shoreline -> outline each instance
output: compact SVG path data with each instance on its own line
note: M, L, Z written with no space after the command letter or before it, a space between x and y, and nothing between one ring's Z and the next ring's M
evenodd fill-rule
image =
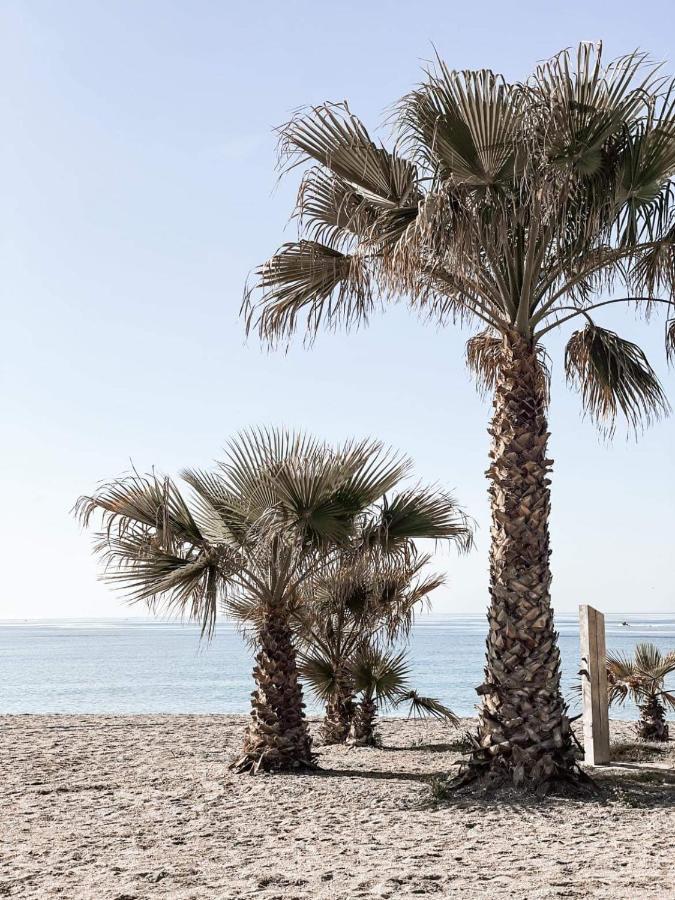
M97 900L240 900L358 900L420 896L438 897L599 898L672 897L672 835L675 831L675 741L661 752L635 746L631 723L611 720L613 742L625 760L640 753L651 757L597 771L603 798L492 801L459 796L444 806L431 804L431 780L451 771L460 757L457 744L474 719L463 719L458 730L437 722L384 718L380 721L383 748L355 749L317 746L320 770L309 775L237 776L226 767L239 748L247 715L40 715L0 715L0 869L0 896Z

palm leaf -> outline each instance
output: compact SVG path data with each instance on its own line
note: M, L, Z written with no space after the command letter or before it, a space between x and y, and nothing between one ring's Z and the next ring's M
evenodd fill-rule
M636 429L667 413L669 405L657 377L642 351L637 345L621 338L613 332L588 323L584 329L574 333L568 342L565 354L565 367L568 381L581 392L585 411L597 422L612 433L617 412L621 412L632 427Z
M666 327L665 343L666 347L666 356L669 363L675 364L675 318L668 320Z
M367 647L352 663L351 670L355 691L363 693L367 696L374 697L378 703L392 703L406 689L409 675L409 666L405 653L382 650L372 647Z
M300 228L306 238L340 251L353 244L355 237L365 237L371 230L377 221L377 210L372 207L357 190L346 181L319 167L313 167L304 176L300 187L296 209L296 214L300 221Z
M637 704L649 698L663 699L667 703L671 702L665 698L668 692L664 690L664 683L667 676L675 671L675 650L664 655L653 643L639 643L632 657L619 653L607 653L607 672L610 703L615 702L623 703L630 695Z
M583 176L593 176L600 172L603 162L603 146L615 136L622 136L627 123L635 123L646 110L646 99L655 85L656 67L649 65L647 55L637 51L619 58L605 67L602 62L602 44L580 43L574 61L569 50L563 51L538 68L530 82L530 87L541 100L540 110L543 116L542 135L552 162L568 166Z
M229 543L241 545L245 542L248 530L255 521L255 515L259 513L259 503L255 508L251 502L242 502L242 497L228 488L227 484L220 473L194 469L184 469L181 473L181 478L194 490L194 507L193 516L204 536L212 543Z
M336 670L333 659L314 650L309 653L300 655L298 668L301 676L308 684L317 698L325 702L329 700L334 695L338 683Z
M282 153L297 162L296 155L300 153L300 160L310 158L319 162L340 178L358 188L361 195L372 203L388 208L404 204L417 195L417 177L414 165L376 145L371 139L362 122L343 103L318 105L307 113L297 116L280 129Z
M436 699L419 695L414 689L401 693L394 704L397 707L406 703L410 703L408 717L419 718L426 716L447 721L453 726L457 726L461 720L446 706Z
M366 542L371 546L379 545L390 551L411 539L449 540L454 542L463 551L468 551L472 545L473 538L471 525L465 513L450 494L430 488L411 488L390 498L384 497L377 516L373 519L365 535Z
M271 342L290 338L296 330L299 316L305 316L307 334L314 334L322 325L330 329L338 327L356 327L367 322L376 307L370 272L363 257L345 254L329 246L314 241L302 240L295 243L288 243L256 271L257 281L246 291L242 308L248 333L255 329L261 338ZM260 296L254 300L256 292Z
M518 128L518 104L511 88L501 77L488 70L453 72L439 59L436 71L429 72L427 82L404 99L400 106L400 115L406 144L412 146L428 166L442 178L471 186L490 186L512 171L516 152Z
M123 589L129 603L145 602L153 612L161 607L171 613L178 613L201 623L202 634L210 636L213 632L222 597L221 588L225 559L213 551L187 550L181 555L163 550L152 538L129 535L114 538L104 533L98 548L107 562L102 578L116 588Z
M483 396L493 392L496 385L504 348L504 338L492 330L485 330L478 333L468 340L466 344L466 363L475 380L478 391ZM550 361L544 347L539 344L537 351L539 366L539 386L542 394L547 404L550 398Z
M146 476L135 473L103 484L92 496L80 496L73 511L84 527L89 525L93 516L99 513L108 531L119 533L153 530L161 544L166 547L172 547L186 541L197 546L204 545L204 538L195 521L186 501L173 481L154 472Z
M659 699L668 707L673 710L675 710L675 694L671 692L666 691L662 691L659 695Z

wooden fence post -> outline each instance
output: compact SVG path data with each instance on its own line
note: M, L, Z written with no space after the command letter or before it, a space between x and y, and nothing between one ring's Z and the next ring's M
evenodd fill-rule
M610 760L609 745L609 726L604 615L589 605L579 605L583 709L583 724L585 763L592 766L608 764Z

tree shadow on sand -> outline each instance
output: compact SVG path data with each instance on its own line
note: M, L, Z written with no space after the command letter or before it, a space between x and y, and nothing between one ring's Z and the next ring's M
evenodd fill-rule
M447 776L447 771L429 772L413 772L385 770L337 768L317 768L309 773L311 777L324 778L361 778L370 780L391 781L401 781L416 782L429 785L435 780Z
M409 753L414 752L443 753L449 752L458 753L462 753L470 750L470 744L466 739L461 738L456 740L444 743L418 744L398 746L382 745L380 749L390 752L405 752Z
M633 808L675 808L675 770L635 763L620 762L594 771L592 776L596 789L585 792L561 790L553 792L543 798L515 788L508 784L489 789L478 786L457 790L446 788L450 771L415 772L396 770L341 768L318 768L310 773L310 777L323 778L361 778L366 780L416 782L427 789L419 804L434 807L453 807L460 808L481 806L488 807L497 805L520 812L530 810L534 815L539 808L562 803L580 806L621 804ZM446 745L430 745L436 748Z

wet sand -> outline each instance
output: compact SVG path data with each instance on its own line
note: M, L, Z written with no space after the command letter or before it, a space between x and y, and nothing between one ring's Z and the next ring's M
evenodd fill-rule
M382 722L383 749L318 748L320 769L315 775L234 776L226 766L239 748L246 719L240 716L24 716L0 716L0 897L110 900L255 898L259 900L340 900L412 897L457 898L675 898L675 741L661 752L636 745L629 723L611 723L619 765L596 771L603 797L586 799L547 798L542 802L514 797L497 802L464 797L439 806L431 803L430 780L454 770L461 733L442 724L390 719Z

